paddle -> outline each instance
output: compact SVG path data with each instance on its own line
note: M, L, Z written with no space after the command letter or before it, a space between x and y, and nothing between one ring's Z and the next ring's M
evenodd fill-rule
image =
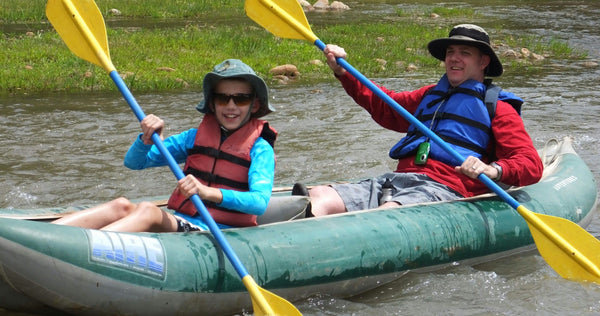
M117 72L110 59L104 20L94 0L48 0L46 7L46 15L58 33L72 52L81 58L104 68L116 85L140 122L146 116ZM220 246L223 250L239 275L250 294L255 315L301 315L299 311L289 302L274 294L259 287L246 270L203 204L198 195L193 195L191 199ZM171 170L179 181L185 176L157 133L153 133L152 140L166 160Z
M480 173L478 179L510 205L526 220L538 249L540 253L554 270L562 277L575 280L590 281L600 283L600 270L598 266L600 262L600 241L576 224L563 218L534 213L523 206L499 186L485 175ZM246 0L245 5L246 14L257 23L278 37L307 40L324 51L325 45L311 30L303 10L297 0ZM439 137L359 72L342 58L336 58L339 64L407 120L441 147L458 161L463 162L466 160Z

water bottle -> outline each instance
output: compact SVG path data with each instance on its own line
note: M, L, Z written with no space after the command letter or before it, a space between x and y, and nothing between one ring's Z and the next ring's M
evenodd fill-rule
M379 201L379 205L382 205L392 199L393 190L393 186L389 178L386 178L386 180L382 186L382 193Z

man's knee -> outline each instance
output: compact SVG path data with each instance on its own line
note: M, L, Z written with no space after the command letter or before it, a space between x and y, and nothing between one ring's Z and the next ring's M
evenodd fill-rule
M309 195L311 198L311 200L318 199L325 199L333 197L338 194L337 193L332 187L324 185L318 185L320 186L315 186L309 190Z
M309 195L311 199L312 208L312 212L314 216L322 216L332 214L340 213L346 211L344 203L341 197L336 190L329 186L315 186L309 191Z

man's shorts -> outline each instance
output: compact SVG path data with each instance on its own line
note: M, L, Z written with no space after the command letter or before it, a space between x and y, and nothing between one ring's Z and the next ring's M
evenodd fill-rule
M426 175L413 173L388 173L376 178L366 179L356 183L342 184L332 185L344 202L348 212L375 208L379 207L379 199L382 193L382 185L388 179L392 182L393 188L393 196L391 200L402 205L430 202L453 200L464 197L447 186L433 180Z

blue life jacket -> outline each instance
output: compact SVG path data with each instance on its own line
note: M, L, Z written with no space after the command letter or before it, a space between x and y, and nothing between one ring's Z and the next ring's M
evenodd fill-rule
M503 91L488 80L484 83L474 80L469 80L454 88L450 86L446 75L444 75L437 84L428 91L415 111L415 117L434 132L451 147L463 157L472 156L482 159L492 160L496 157L489 145L493 140L491 128L491 122L495 114L496 100L508 101L519 113L523 100L512 93ZM389 154L391 158L398 159L414 155L419 145L424 142L429 141L428 137L418 130L415 126L411 124L406 135L391 149ZM433 142L430 149L429 157L452 166L458 165L462 162L457 161L442 148Z

